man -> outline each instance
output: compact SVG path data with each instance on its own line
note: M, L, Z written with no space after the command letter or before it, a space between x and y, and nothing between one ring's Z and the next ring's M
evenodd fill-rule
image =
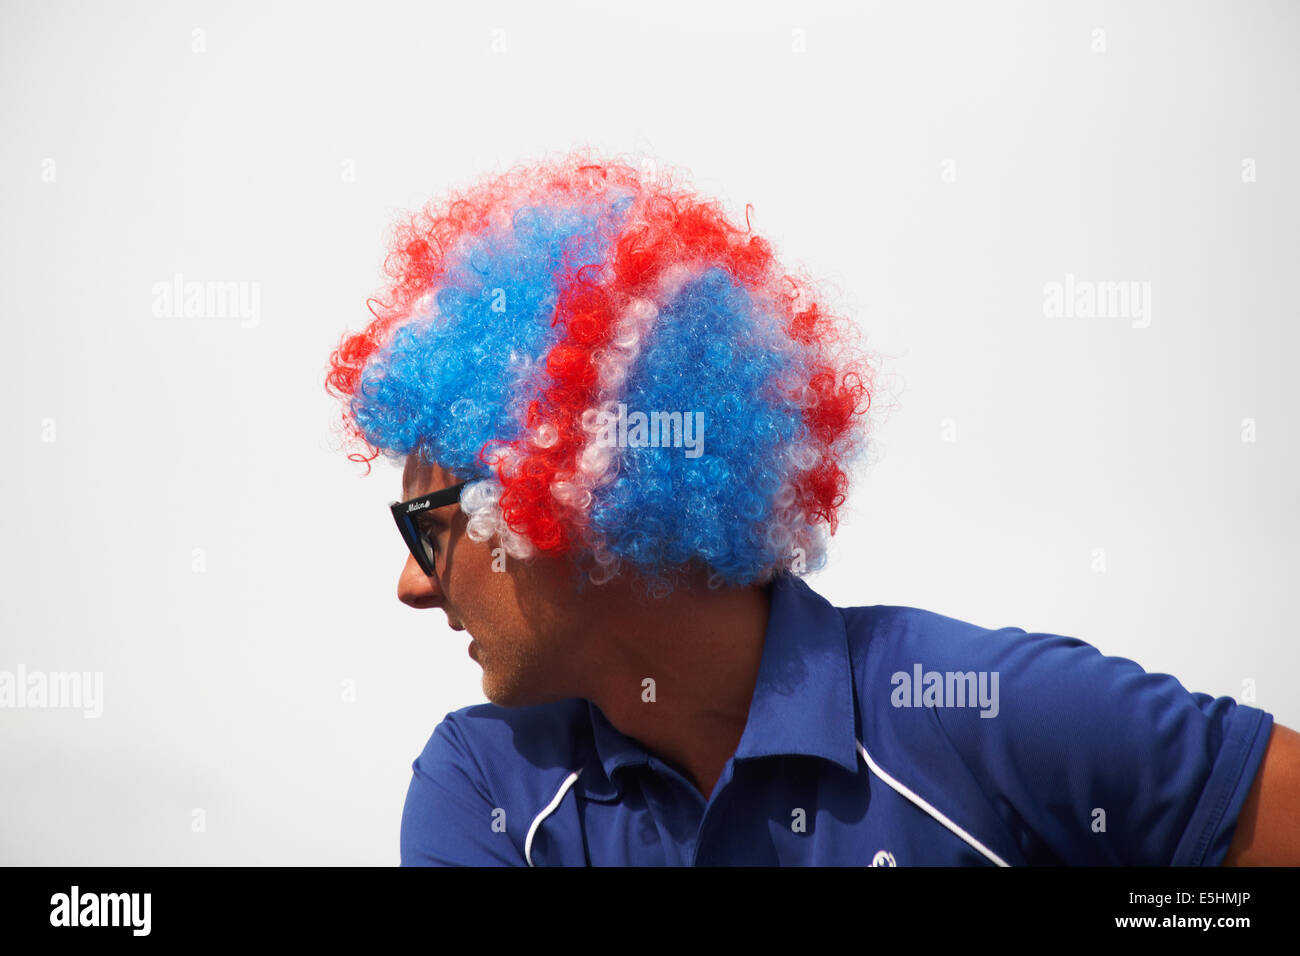
M975 626L911 607L834 608L798 578L820 565L864 437L859 423L871 400L872 372L845 323L827 313L808 282L779 268L769 246L672 179L580 154L512 170L427 208L397 230L387 270L394 281L366 331L345 338L333 356L328 386L345 399L344 427L371 450L405 462L401 500L391 510L409 550L397 590L407 605L444 610L451 628L468 632L489 703L448 713L416 762L402 822L402 864L1198 865L1300 862L1300 737L1260 710L1202 694L1068 637Z

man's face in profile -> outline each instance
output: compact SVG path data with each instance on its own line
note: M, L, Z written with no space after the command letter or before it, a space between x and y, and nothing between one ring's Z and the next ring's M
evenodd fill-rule
M398 599L413 608L442 608L453 631L468 633L472 639L469 654L483 669L483 695L500 706L526 706L574 696L574 645L577 598L566 562L538 555L525 563L506 556L495 540L476 542L466 535L467 518L459 506L454 505L425 512L420 520L434 546L436 577L426 576L409 552L399 578ZM402 501L457 484L457 477L442 467L410 455L403 472Z

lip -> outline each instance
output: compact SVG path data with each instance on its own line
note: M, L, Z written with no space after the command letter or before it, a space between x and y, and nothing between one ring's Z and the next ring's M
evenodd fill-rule
M476 648L477 644L472 639L468 647L468 654L471 659L477 662Z

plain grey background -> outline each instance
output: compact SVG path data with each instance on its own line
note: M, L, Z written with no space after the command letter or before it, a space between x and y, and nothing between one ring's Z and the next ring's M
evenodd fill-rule
M478 669L440 612L413 612L394 597L404 553L385 505L399 493L399 472L381 462L369 478L334 445L335 404L322 387L328 354L380 287L385 230L402 212L508 164L581 145L691 169L696 184L774 243L783 261L826 280L883 361L870 467L861 470L827 569L809 582L837 605L911 604L983 625L1073 635L1202 691L1249 701L1300 727L1297 639L1297 254L1300 237L1298 7L1284 2L1012 3L668 3L5 3L0 6L0 239L4 262L3 569L0 670L101 672L102 717L66 708L0 708L0 864L393 864L410 763L445 712L482 700ZM1149 288L1146 316L1049 316L1046 288L1067 279ZM257 289L258 314L159 315L158 288L176 278Z

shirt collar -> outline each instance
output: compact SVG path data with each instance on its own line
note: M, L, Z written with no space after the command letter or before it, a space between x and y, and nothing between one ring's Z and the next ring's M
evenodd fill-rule
M857 768L856 732L851 670L844 621L839 611L798 577L782 573L769 585L771 602L760 667L748 717L735 760L784 755L806 755L824 758L854 772ZM649 755L637 741L619 732L593 703L588 702L594 745L594 760L604 772L604 781L595 780L589 769L583 776L584 790L596 797L614 797L613 773L623 767L648 763Z
M595 799L615 799L620 790L613 781L614 773L621 768L629 766L647 765L650 755L636 740L623 734L614 727L594 703L587 701L591 723L594 746L593 759L597 767L588 766L578 781L588 797Z

